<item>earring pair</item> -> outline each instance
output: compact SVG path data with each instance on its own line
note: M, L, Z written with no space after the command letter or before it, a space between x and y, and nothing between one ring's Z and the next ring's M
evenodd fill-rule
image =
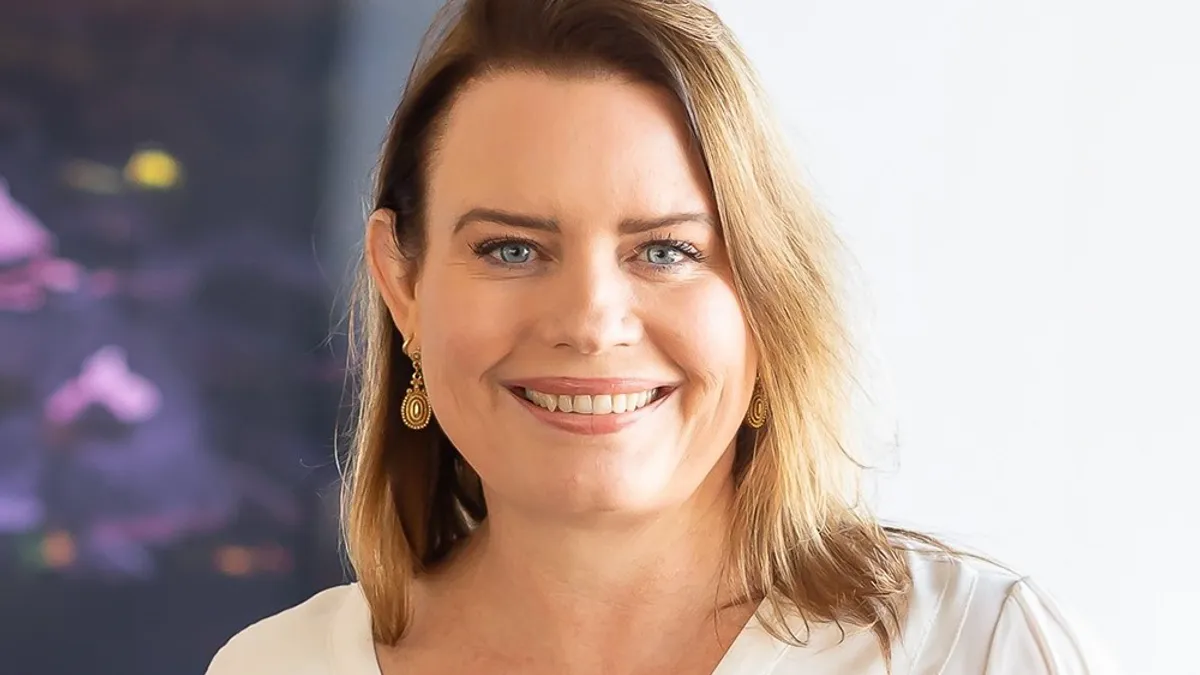
M401 417L404 424L410 429L417 430L425 428L431 420L432 413L424 383L419 350L409 351L410 339L406 337L401 350L412 359L413 373L410 385L402 402ZM756 381L746 416L746 423L753 429L761 429L765 424L769 416L769 408L760 381Z

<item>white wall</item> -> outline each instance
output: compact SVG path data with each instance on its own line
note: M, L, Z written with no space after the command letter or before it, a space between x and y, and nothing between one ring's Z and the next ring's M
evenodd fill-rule
M763 75L812 183L855 253L868 300L863 316L884 369L869 385L899 433L898 468L885 472L878 488L881 514L980 547L1034 576L1083 617L1133 674L1199 673L1200 595L1196 556L1200 455L1200 318L1200 39L1196 38L1199 10L1185 2L1087 0L715 0Z

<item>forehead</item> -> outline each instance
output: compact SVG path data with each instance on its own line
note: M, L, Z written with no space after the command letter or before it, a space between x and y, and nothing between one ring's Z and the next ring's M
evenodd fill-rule
M709 188L701 161L692 148L680 106L666 91L612 76L563 76L517 71L493 75L472 83L461 93L449 111L430 168L430 209L459 209L480 206L532 210L549 215L590 216L619 212L619 217L685 210L709 210Z

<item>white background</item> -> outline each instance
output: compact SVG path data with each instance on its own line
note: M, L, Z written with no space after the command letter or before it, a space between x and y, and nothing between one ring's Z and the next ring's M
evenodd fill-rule
M1200 309L1200 10L1187 3L1062 0L715 0L758 67L811 183L856 257L864 331L881 366L867 383L884 431L897 430L898 449L880 474L877 498L882 516L981 548L1034 577L1089 624L1131 674L1200 673L1200 579L1197 574L1200 453Z

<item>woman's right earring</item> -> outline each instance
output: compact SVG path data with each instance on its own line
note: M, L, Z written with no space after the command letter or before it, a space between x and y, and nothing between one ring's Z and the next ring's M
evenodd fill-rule
M755 430L760 429L765 425L769 415L769 410L766 398L760 383L756 381L746 417L746 423Z
M420 351L416 350L411 356L414 370L410 386L407 390L402 403L401 417L404 424L410 429L417 430L425 428L430 422L432 415L427 394L424 385L420 361Z

